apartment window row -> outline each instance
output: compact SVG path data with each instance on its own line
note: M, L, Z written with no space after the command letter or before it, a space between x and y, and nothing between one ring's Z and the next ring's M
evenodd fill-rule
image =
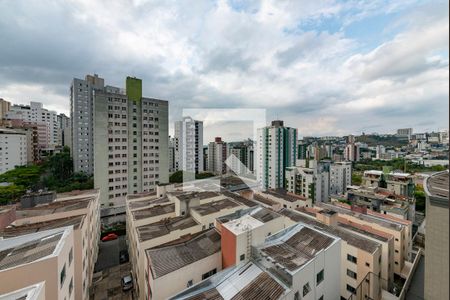
M357 258L349 254L347 254L347 260L351 262L356 264L357 262Z

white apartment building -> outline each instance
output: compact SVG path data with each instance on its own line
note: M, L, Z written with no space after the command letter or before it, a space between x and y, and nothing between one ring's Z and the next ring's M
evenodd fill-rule
M382 159L384 154L386 153L386 148L382 145L377 145L376 148L376 159Z
M360 148L359 144L352 143L348 143L350 144L347 144L344 150L344 158L346 161L350 161L352 162L361 160L360 159Z
M26 133L12 130L10 129L0 129L0 174L4 173L15 168L15 166L22 166L27 164L27 150L28 146L27 144L28 138Z
M314 202L329 202L329 180L330 176L328 171L319 164L312 168L302 167L290 167L286 168L286 183L285 187L288 192L310 199Z
M73 253L74 246L73 237L74 232L71 226L38 232L8 239L0 241L0 278L1 282L0 287L0 295L10 293L43 282L45 283L45 299L66 300L75 300L74 285L74 265L75 265Z
M156 191L156 184L169 182L168 143L168 101L142 97L142 81L136 78L126 77L126 93L121 93L118 89L107 91L95 91L94 110L94 186L100 190L101 198L100 205L119 206L124 205L127 194L133 194Z
M71 132L71 121L70 117L66 116L66 115L62 113L57 115L58 125L58 135L57 137L58 141L58 145L65 146L69 147L70 149L72 143Z
M168 156L169 168L169 175L170 175L177 171L176 170L175 150L176 144L176 139L172 137L169 136Z
M229 161L228 161L230 165L229 168L230 169L237 174L243 175L254 174L254 152L253 141L247 140L248 141L229 143L227 144L228 148L227 150L227 154ZM235 156L229 159L231 155Z
M346 187L351 184L352 165L351 162L335 162L330 165L330 194L333 195L343 195L346 191Z
M203 147L203 121L194 120L190 117L183 117L183 120L175 122L175 168L177 171L182 170L191 173L197 174L204 171L203 160L203 155L202 151Z
M58 122L57 113L54 111L50 111L47 109L43 108L43 104L39 102L35 102L31 101L29 105L15 105L11 106L10 110L6 114L5 118L9 120L22 120L25 122L37 125L39 126L38 134L39 136L39 143L41 148L51 148L58 145Z
M283 121L272 121L272 125L258 129L258 133L256 162L256 168L257 180L261 185L263 189L270 189L283 188L285 184L285 169L295 165L297 146L297 129L288 127L284 127Z
M208 171L212 173L218 175L227 173L227 167L225 162L227 158L227 146L226 142L222 141L221 137L216 137L214 142L210 142L208 145Z

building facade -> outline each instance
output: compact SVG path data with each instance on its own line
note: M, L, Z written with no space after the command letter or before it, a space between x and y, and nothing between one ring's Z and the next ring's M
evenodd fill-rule
M83 172L88 175L92 175L94 171L94 134L93 119L94 109L93 105L94 101L94 90L105 90L104 79L97 76L97 74L92 75L86 75L84 80L82 79L74 78L71 83L70 94L71 146L70 146L74 164L74 172Z
M438 299L448 299L449 297L449 200L449 175L448 170L434 174L426 179L424 186L426 194L426 211L427 215L426 222L425 253L425 284L424 297L431 300Z
M2 98L0 98L0 120L1 122L4 118L6 114L10 109L11 105L11 102L7 101Z
M352 164L349 162L335 162L330 165L330 195L332 194L337 195L341 195L345 194L347 186L351 184Z
M272 121L271 126L258 129L257 151L256 160L257 162L256 166L257 180L261 185L263 189L276 188L283 188L285 183L285 169L294 166L297 155L297 129L289 127L284 127L283 121Z
M202 150L203 148L203 121L194 120L189 117L184 117L183 120L175 122L175 167L176 171L182 170L191 173L197 174L204 171Z
M10 111L6 114L5 118L9 120L21 120L24 122L34 124L38 126L39 144L40 148L53 148L58 145L58 124L57 113L44 108L42 103L30 101L30 105L15 105L11 106Z
M110 206L125 205L126 194L132 194L155 191L157 183L167 183L169 175L168 150L168 102L163 100L142 97L142 81L136 78L126 77L126 93L122 93L119 89L103 91L95 90L94 101L94 186L101 190L101 204Z
M221 137L216 137L214 142L210 142L208 145L208 153L207 157L208 161L208 171L212 173L218 175L227 173L227 167L225 163L227 156L227 142L222 141Z
M27 164L28 158L27 156L28 152L28 139L26 133L21 132L9 129L0 129L0 174L4 173L15 168L17 166L22 166Z

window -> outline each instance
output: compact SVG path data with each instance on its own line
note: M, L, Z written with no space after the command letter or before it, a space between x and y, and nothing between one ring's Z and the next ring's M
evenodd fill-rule
M216 274L217 270L215 267L214 269L202 275L202 280L203 280L215 274Z
M60 273L60 288L62 287L66 276L66 268L65 263Z
M353 287L347 284L346 288L347 290L348 291L352 293L352 294L356 294L356 289Z
M189 280L187 283L187 287L189 287L193 285L193 280Z
M323 295L319 297L318 300L324 300L324 296Z
M357 258L349 254L347 254L347 260L351 262L356 264L357 262Z
M365 265L368 267L370 267L370 263L366 262Z
M245 258L245 254L241 254L243 255L240 255L240 261L243 261Z
M71 278L69 286L69 298L71 296L73 289L73 278Z
M72 247L69 253L69 266L70 266L73 259L73 249Z
M357 279L357 273L354 272L348 269L347 270L347 276L348 276L354 279Z
M294 300L300 300L299 292L297 291L294 295Z
M319 285L324 279L324 270L321 270L318 274L317 272L316 279L316 285Z
M303 286L303 297L305 297L311 290L311 286L310 288L309 282L307 283Z

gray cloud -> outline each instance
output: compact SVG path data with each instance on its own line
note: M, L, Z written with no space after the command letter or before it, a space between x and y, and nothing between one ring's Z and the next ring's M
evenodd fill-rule
M380 132L409 124L420 127L444 127L448 122L448 14L441 13L446 3L435 3L422 7L429 16L422 18L414 11L414 17L420 24L403 21L403 30L393 38L364 53L358 52L358 41L346 37L345 30L332 34L322 30L303 30L299 24L325 24L329 18L342 17L349 19L354 7L347 3L330 4L326 1L263 2L221 1L216 2L202 1L175 4L164 1L136 1L132 3L90 1L86 0L57 2L51 1L20 0L0 3L0 97L21 103L31 100L43 101L46 106L67 113L69 108L69 86L73 77L82 77L89 73L96 73L105 78L107 84L123 87L127 74L143 78L144 95L170 100L171 121L181 117L182 108L213 108L244 107L267 108L267 117L285 119L288 125L297 127L305 134L345 134L373 128ZM383 7L379 3L370 6L357 5L358 15L354 17L359 20L371 15L383 15ZM229 126L228 133L236 133L236 126ZM402 19L409 20L405 14Z

